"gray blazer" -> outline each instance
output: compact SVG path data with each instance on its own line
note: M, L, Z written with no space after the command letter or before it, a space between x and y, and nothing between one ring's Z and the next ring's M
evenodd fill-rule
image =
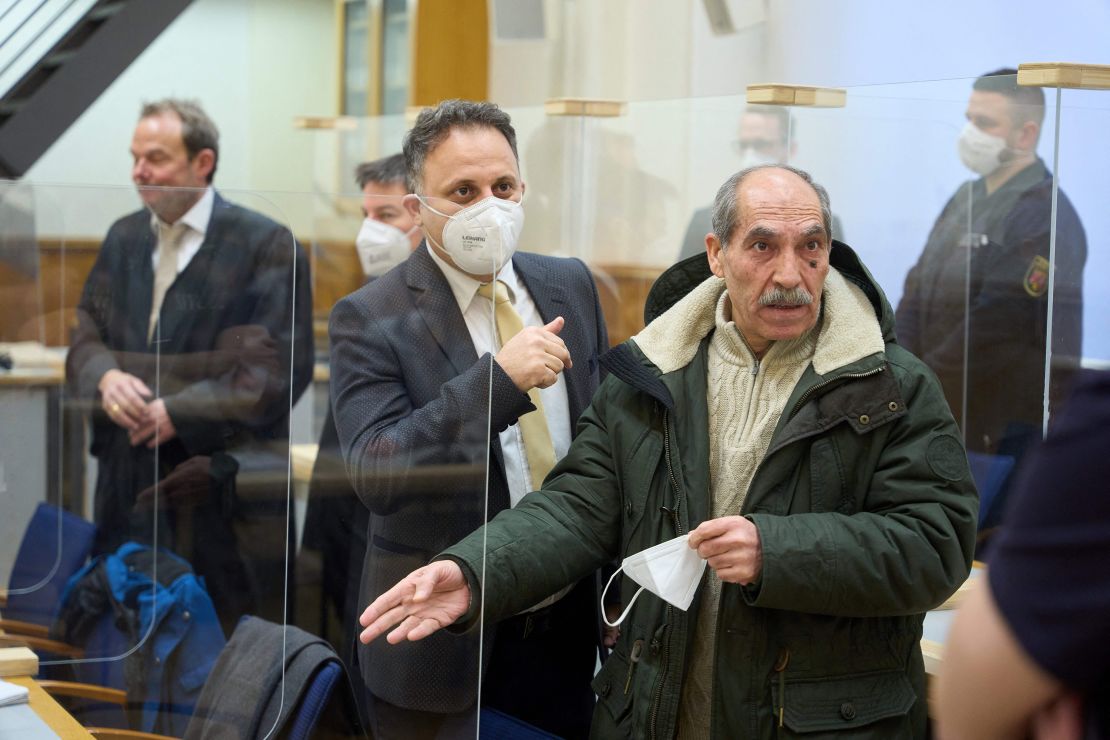
M488 353L479 358L448 283L423 243L403 264L338 302L330 315L331 400L343 456L354 489L371 514L359 601L362 606L483 523L488 518L510 505L498 434L534 407ZM359 663L368 687L379 698L404 708L435 712L458 712L473 704L477 692L478 636L440 632L422 641L393 646L381 640L359 648ZM572 426L588 404L599 381L598 355L609 348L596 286L581 260L517 253L512 263L546 323L561 315L567 320L561 335L575 364L565 374ZM487 629L485 665L492 631Z

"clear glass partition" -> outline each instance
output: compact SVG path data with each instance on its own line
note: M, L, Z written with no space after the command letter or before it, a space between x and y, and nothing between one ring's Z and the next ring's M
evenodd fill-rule
M346 663L364 712L374 717L369 727L399 738L394 710L453 713L457 732L472 733L478 719L465 711L479 696L482 662L490 660L490 647L480 626L462 635L439 632L417 643L388 644L385 635L366 646L357 644L359 614L379 596L508 505L503 468L491 469L490 462L503 456L491 449L490 409L495 406L491 358L499 345L493 300L477 294L478 281L468 277L458 286L468 298L458 296L443 275L453 269L430 256L410 208L420 208L423 220L440 223L463 206L442 198L426 197L423 206L408 199L403 182L371 181L361 193L354 187L314 195L316 225L326 224L328 237L315 232L317 343L326 348L318 359L315 393L322 394L324 404L314 403L314 459L310 474L297 481L307 495L296 579L305 592L296 605L298 625L329 640ZM470 274L491 275L498 271L497 253L468 266ZM344 165L342 181L354 181L354 167ZM481 580L480 562L473 573Z
M1104 174L1110 162L1110 147L1105 143L1104 128L1110 120L1110 94L1105 90L1088 90L1046 88L1047 119L1057 112L1058 122L1046 120L1045 148L1052 146L1053 169L1058 187L1056 208L1053 212L1056 264L1060 265L1065 248L1080 253L1073 245L1085 236L1086 256L1085 264L1075 255L1071 262L1082 267L1081 291L1076 287L1077 279L1074 269L1067 277L1058 271L1052 288L1053 310L1053 355L1061 357L1049 360L1054 369L1060 361L1074 366L1074 356L1078 354L1080 367L1098 370L1110 369L1110 294L1107 290L1107 279L1097 267L1110 250L1110 214L1104 206L1108 194ZM1059 322L1074 316L1077 293L1082 321L1081 341L1075 341L1074 319L1067 338ZM1064 276L1069 280L1062 286L1058 283ZM1065 198L1070 207L1063 205Z
M313 367L307 321L296 326L294 315L309 316L308 263L276 209L256 194L228 194L244 207L198 192L154 188L141 196L155 212L171 214L194 208L210 213L206 232L158 231L130 188L20 184L0 186L5 211L18 217L3 220L4 296L20 303L4 313L3 427L6 437L0 449L4 472L2 577L6 590L3 643L34 648L42 675L128 689L132 707L90 715L90 722L183 734L204 681L240 617L251 613L281 624L285 610L285 564L292 541L287 509L289 404L305 389Z
M95 716L87 724L121 723L180 735L218 657L245 614L294 625L331 643L354 680L364 721L368 691L388 703L477 695L493 631L442 634L421 645L356 644L358 613L388 588L513 502L505 465L503 432L493 427L507 397L488 358L504 345L494 300L472 292L469 314L412 223L413 209L436 234L464 203L424 192L424 204L355 182L355 165L399 153L408 118L357 119L311 134L317 155L302 192L223 191L213 214L236 214L236 227L213 226L177 270L151 323L161 240L131 189L17 183L0 185L0 340L6 367L0 371L0 582L8 586L2 643L32 645L44 674L154 691L153 651L162 625L141 610L187 620L212 641L190 650L192 696L173 711ZM1025 451L1052 419L1076 368L1110 366L1110 306L1092 269L1110 231L1102 210L1108 104L1098 92L1046 90L1044 108L1028 100L1002 110L1011 122L1039 121L1032 145L1010 134L1002 150L967 127L974 79L849 88L843 108L748 106L743 96L629 103L602 117L549 115L542 107L511 109L525 185L521 251L583 259L596 282L610 345L640 332L651 285L670 264L704 250L714 194L730 174L755 162L782 161L809 171L831 196L833 237L850 246L886 296L885 326L936 372L961 427L984 502L979 525L986 531L1003 524L1007 483ZM130 578L134 567L148 578L133 592L139 620L124 630L104 616L112 577ZM76 585L65 584L84 567L87 580L101 573L101 612L74 616ZM281 630L255 635L279 678L291 651ZM179 574L190 573L201 608L173 611ZM117 396L98 388L113 369L139 380Z
M759 162L782 161L809 171L831 195L833 237L850 245L885 294L891 310L889 328L936 373L963 433L983 502L980 523L983 544L1002 522L1010 476L1065 396L1068 379L1080 364L1096 366L1107 326L1083 256L1096 245L1087 222L1098 228L1097 144L1071 140L1063 127L1069 119L1080 137L1097 129L1099 93L1074 92L1076 104L1062 111L1059 164L1075 173L1076 185L1053 205L1057 100L1051 92L1042 103L1034 88L1019 88L1012 75L976 85L975 78L849 88L843 107L755 106L738 97L632 103L614 117L551 117L535 109L514 111L528 188L528 247L581 257L594 269L605 303L612 340L619 341L639 331L647 286L669 263L704 249L713 194L731 172Z
M813 171L831 190L834 210L847 212L843 233L875 275L895 308L899 342L919 356L936 373L962 432L981 497L979 557L989 558L990 536L1004 523L1009 487L1024 455L1050 425L1078 368L1094 358L1087 352L1107 334L1097 306L1097 291L1084 290L1092 245L1087 222L1098 223L1099 209L1073 200L1057 175L1061 164L1070 139L1058 122L1069 117L1052 90L1019 86L1014 76L849 88L844 109L797 109L793 148L799 153L817 151ZM1077 189L1090 199L1101 189L1085 155L1073 156ZM1090 92L1075 112L1078 130L1099 117Z

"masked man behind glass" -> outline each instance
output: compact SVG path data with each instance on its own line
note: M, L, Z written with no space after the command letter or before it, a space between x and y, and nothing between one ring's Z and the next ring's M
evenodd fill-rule
M791 163L797 152L797 125L786 106L747 106L740 117L737 138L733 143L734 152L739 156L738 168L743 169L759 165ZM705 252L705 236L712 231L712 206L697 209L692 216L685 233L680 260ZM833 213L832 218L832 236L841 240L845 238L840 219Z
M586 408L599 380L597 354L607 348L607 336L595 286L583 262L515 252L524 214L515 134L508 116L493 104L453 100L423 112L405 138L404 152L413 191L405 203L426 239L403 264L337 303L331 315L331 398L344 459L355 490L370 512L369 545L363 568L360 603L369 603L398 579L501 510L513 507L569 446L578 415ZM383 738L474 737L480 674L482 703L565 737L585 735L594 700L589 684L596 662L599 629L595 578L588 576L566 591L553 594L480 636L443 634L400 650L381 644L360 646L358 660L367 685L372 735ZM505 330L511 320L524 327L515 334Z
M359 501L346 477L333 414L329 405L320 438L309 491L303 545L308 550L319 554L323 595L332 606L342 627L335 647L344 661L352 669L357 621L359 579L365 554L369 512ZM355 180L362 195L362 211L364 218L357 235L355 245L363 273L368 281L375 279L403 262L420 243L424 235L402 201L410 191L403 154L398 154L359 164L355 171ZM300 617L311 631L323 634L323 626L315 626L307 611ZM318 604L307 604L314 614L318 611ZM351 669L352 678L357 678L357 671Z
M1016 70L1000 69L975 80L957 149L963 163L981 177L963 184L944 207L915 266L910 270L896 315L899 342L922 358L938 376L973 459L988 469L993 465L1000 475L980 478L982 492L981 530L998 525L1007 486L1004 477L1032 440L1039 438L1042 426L1046 341L1052 336L1051 399L1059 400L1081 358L1082 312L1082 272L1087 250L1084 231L1074 208L1061 190L1058 195L1054 321L1048 326L1048 287L1052 175L1035 151L1044 115L1043 90L1016 86Z
M408 184L404 155L399 153L374 161L360 164L356 169L356 181L363 196L362 209L364 220L356 238L356 247L363 271L368 280L379 277L406 259L422 240L423 234L412 215L404 206L402 198L412 190Z

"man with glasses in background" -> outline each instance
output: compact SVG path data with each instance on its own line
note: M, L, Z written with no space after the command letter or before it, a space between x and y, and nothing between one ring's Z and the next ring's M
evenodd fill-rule
M797 149L797 138L796 123L786 106L752 106L746 107L739 120L738 137L733 142L733 151L739 156L738 170L765 164L788 164L794 159ZM680 260L705 253L705 236L712 231L712 205L697 210L692 216L684 237ZM833 238L844 240L842 225L834 213L832 219Z

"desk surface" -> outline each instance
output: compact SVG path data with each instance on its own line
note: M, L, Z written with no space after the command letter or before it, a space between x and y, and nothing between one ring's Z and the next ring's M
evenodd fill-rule
M23 387L50 387L59 386L64 383L64 369L40 367L38 368L22 368L11 371L0 371L0 386Z
M7 677L5 680L29 688L29 706L46 724L64 740L72 738L90 739L94 737L59 704L28 676Z

